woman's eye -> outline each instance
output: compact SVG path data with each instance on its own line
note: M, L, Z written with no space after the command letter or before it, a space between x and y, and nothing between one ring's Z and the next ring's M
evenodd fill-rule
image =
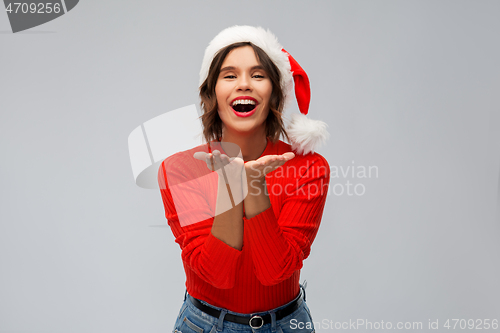
M222 78L226 79L234 79L237 77L234 75L227 75ZM266 77L263 75L257 74L252 76L254 77L252 78L255 78L262 79Z

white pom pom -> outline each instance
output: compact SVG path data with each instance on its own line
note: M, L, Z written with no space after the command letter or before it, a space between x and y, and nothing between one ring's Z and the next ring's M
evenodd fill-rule
M293 150L300 154L307 154L315 151L316 150L329 139L329 134L327 130L328 125L323 121L308 119L306 115L295 113L291 115L292 119L290 124L287 129L287 133L290 139Z

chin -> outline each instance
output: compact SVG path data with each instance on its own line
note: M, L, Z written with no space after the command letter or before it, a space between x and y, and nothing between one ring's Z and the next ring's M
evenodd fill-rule
M231 131L237 134L241 134L242 135L254 133L256 129L252 128L233 128Z
M230 132L232 132L236 134L240 134L242 135L255 133L259 131L260 126L231 126L228 128Z

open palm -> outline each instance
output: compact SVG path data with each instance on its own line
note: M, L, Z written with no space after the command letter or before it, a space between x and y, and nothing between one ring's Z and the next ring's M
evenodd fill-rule
M256 160L248 161L245 165L245 172L248 180L260 180L264 178L267 174L275 170L286 163L288 161L294 158L295 154L291 152L288 152L281 155L269 155L263 156Z

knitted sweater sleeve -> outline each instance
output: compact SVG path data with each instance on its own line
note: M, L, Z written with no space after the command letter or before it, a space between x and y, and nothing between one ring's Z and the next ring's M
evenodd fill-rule
M202 177L193 177L192 168L186 167L186 163L179 163L179 158L175 161L167 159L161 164L158 174L158 179L166 217L177 242L182 250L181 255L183 262L203 280L217 288L228 289L234 287L236 268L241 252L226 244L212 235L211 230L213 219L213 208L210 204L210 199L203 190L210 183L208 177L213 177L216 173L211 173ZM183 214L180 220L181 211Z
M245 226L244 231L250 243L250 247L256 275L262 284L268 286L274 285L288 278L297 270L301 269L303 265L302 261L309 256L311 246L319 228L326 200L330 177L330 171L328 163L321 155L317 154L315 158L311 160L307 169L302 171L293 179L282 177L273 181L273 186L268 187L268 192L281 192L284 197L278 218L276 217L272 206L259 214L249 219L244 218Z

